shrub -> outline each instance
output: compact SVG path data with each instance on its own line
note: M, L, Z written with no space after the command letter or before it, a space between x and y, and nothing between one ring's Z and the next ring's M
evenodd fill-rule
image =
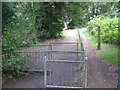
M110 44L116 44L117 46L118 40L118 18L117 17L111 18L105 17L107 18L100 16L96 16L98 17L95 17L88 22L88 29L91 35L93 35L96 39L97 37L97 29L98 31L97 26L100 25L101 30L101 34L102 42Z
M25 69L26 64L31 63L29 61L25 59L26 58L22 56L16 52L10 52L12 53L8 52L10 53L3 53L2 60L2 68L3 74L6 74L11 75L9 74L16 75L22 75Z

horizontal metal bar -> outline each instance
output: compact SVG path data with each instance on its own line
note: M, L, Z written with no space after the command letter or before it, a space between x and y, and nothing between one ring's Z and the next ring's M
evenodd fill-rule
M35 51L16 51L13 53L45 53L45 51L37 51L39 52ZM46 53L47 53L47 52L46 51Z
M29 45L32 46L52 46L50 45Z
M44 72L44 70L36 69L29 69L24 71L31 72Z
M52 44L82 44L79 42L51 42L53 43L49 43Z
M35 51L16 51L16 53L54 53L58 54L61 53L59 54L64 53L83 53L84 55L84 51L37 51L39 52Z
M73 63L85 63L85 61L77 61L65 60L47 60L47 62L64 62L68 63L66 62Z
M82 87L78 87L66 86L57 86L51 85L47 85L47 87L52 88L84 88Z
M84 51L45 51L51 53L57 53L55 54L62 53L83 53L84 55Z
M27 47L38 46L52 46L50 45L28 45L30 46L25 46L23 47Z

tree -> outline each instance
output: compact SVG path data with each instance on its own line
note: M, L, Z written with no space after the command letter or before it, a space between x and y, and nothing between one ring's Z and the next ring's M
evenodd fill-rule
M87 22L83 21L85 20L85 15L87 14L87 10L89 3L79 2L75 2L71 3L66 3L66 9L65 7L66 17L68 22L71 22L79 26L81 26L85 24Z
M94 17L99 15L103 15L108 17L109 16L111 18L115 16L117 16L117 10L119 9L116 8L117 4L117 2L92 2L91 4L90 2L88 9L87 8L88 14L86 17L87 20L88 18L88 22L92 16L93 19Z
M12 16L15 16L15 12L14 11L11 3L9 3L3 2L2 5L2 21L3 29L4 31L4 27L10 22L11 22Z
M3 2L3 14L2 12L3 16L2 18L3 20L3 30L2 39L3 37L2 43L3 41L2 48L3 46L2 50L5 51L14 51L19 48L17 48L17 47L25 45L32 44L36 41L34 40L36 36L33 32L34 32L34 19L32 11L32 4L30 3L9 3L5 2L4 4ZM10 15L9 13L10 11Z
M43 40L43 41L47 39L54 38L58 38L62 36L60 35L62 30L63 30L64 26L63 17L64 16L63 11L64 3L51 2L47 3L49 2L44 3L46 2L42 3L41 2L39 3L34 3L34 11L35 9L34 13L36 22L35 26L36 25L35 27L37 31L37 34L39 41Z

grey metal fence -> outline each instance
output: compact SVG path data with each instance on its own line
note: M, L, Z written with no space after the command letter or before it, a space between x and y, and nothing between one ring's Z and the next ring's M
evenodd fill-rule
M31 63L25 65L25 71L44 71L44 77L45 85L46 87L69 88L86 88L87 86L87 64L86 57L84 49L83 42L80 36L79 32L78 30L79 41L77 42L53 42L48 45L33 45L28 47L30 48L23 48L23 49L16 52L13 52L18 54L21 56L26 60L30 61ZM13 54L8 53L11 55L4 55L3 58L7 58ZM64 46L64 50L63 48Z
M32 63L27 64L26 67L26 71L44 71L44 57L47 56L49 59L50 56L47 52L48 56L47 54L46 56L46 51L50 50L52 46L50 45L32 45L31 44L30 49L26 49L19 51L19 55L20 54L26 58L26 60L28 60Z
M43 51L39 52L41 51L37 52L17 52L27 60L31 62L27 64L26 65L25 67L26 67L25 70L26 71L44 71L44 59L45 53Z
M87 86L87 60L84 49L83 42L80 35L79 30L78 31L79 42L55 42L48 44L51 45L50 51L47 52L51 55L50 56L49 58L47 57L45 58L44 69L45 76L44 81L45 79L45 85L46 87L59 88L86 88ZM64 51L63 49L62 47L64 47Z
M79 42L53 42L48 45L51 45L51 50L56 51L54 50L59 51L63 51L62 47L64 47L64 51L84 51L83 43ZM59 45L59 49L58 47Z
M15 52L5 52L5 54L3 54L2 59L6 60L10 62L14 61L10 59L18 60L17 59L18 58L19 59L20 58L24 59L29 62L26 64L25 65L25 69L23 70L28 71L44 71L44 57L47 56L49 57L49 55L46 55L46 51L48 51L51 47L51 45L32 45L28 47L24 46L26 47L23 47L23 49ZM18 64L18 66L20 62L19 61L17 62Z
M86 69L86 60L84 54L84 52L83 51L79 52L57 51L51 51L48 53L57 54L52 56L56 56L56 58L53 58L53 57L49 59L46 57L44 68L45 68L45 83L46 87L51 87L56 88L54 87L69 88L81 88L86 87L86 73L87 75L86 71L87 67ZM83 54L82 57L84 58L78 58L77 54L80 53L78 54ZM58 54L64 54L65 56L58 58L60 55ZM66 56L66 54L70 55L71 56ZM64 59L62 58L65 57ZM73 56L74 55L76 56Z
M31 45L27 46L23 46L21 50L19 51L27 52L31 52L32 51L33 52L46 51L50 50L52 46L50 45Z

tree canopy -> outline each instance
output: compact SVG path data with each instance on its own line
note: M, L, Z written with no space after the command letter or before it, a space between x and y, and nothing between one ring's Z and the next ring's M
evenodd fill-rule
M2 26L3 24L2 31L2 49L3 53L2 57L3 57L7 56L8 57L3 59L3 64L2 69L3 67L3 72L7 70L10 74L12 73L13 74L17 73L19 74L23 71L25 64L27 61L25 58L14 52L19 49L18 47L24 46L28 46L34 44L38 44L39 42L54 38L61 38L62 36L62 31L64 30L65 24L72 26L78 25L76 26L80 27L87 26L88 24L88 29L92 36L93 35L96 39L97 35L97 28L96 28L98 24L101 24L101 33L102 41L105 43L113 44L117 44L118 42L117 38L118 35L117 30L119 26L118 25L118 21L119 3L115 3L111 2L112 3L106 2L3 2L2 5ZM13 72L9 71L13 69Z
M116 8L119 6L118 3L116 3L110 2L112 3L106 2L82 2L3 2L2 5L2 12L3 18L2 16L3 30L3 51L6 50L13 50L17 47L25 45L34 44L38 43L38 42L53 38L58 38L62 37L61 31L62 32L64 27L64 23L66 23L70 22L78 26L85 26L90 19L92 16L92 18L95 16L104 14L105 15L103 16L108 15L111 17L117 16L118 9Z

